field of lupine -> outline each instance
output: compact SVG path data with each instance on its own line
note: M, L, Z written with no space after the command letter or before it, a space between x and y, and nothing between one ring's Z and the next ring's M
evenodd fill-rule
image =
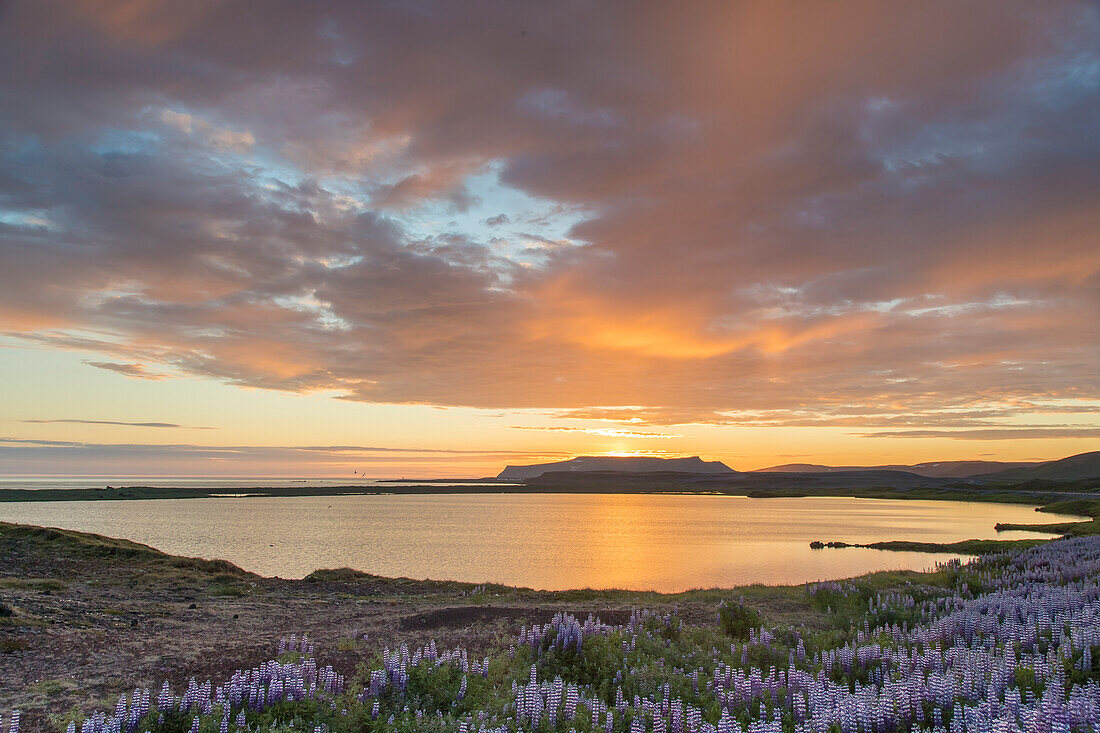
M138 689L119 698L115 707L68 724L69 732L228 731L573 731L765 733L788 731L862 733L897 731L1072 733L1100 730L1100 536L1053 541L1028 550L982 556L966 564L953 563L886 593L861 580L808 585L804 591L832 624L832 628L767 627L758 612L735 597L720 603L712 625L688 625L675 614L637 611L621 626L559 613L548 624L519 627L511 645L477 659L464 648L443 649L428 639L420 646L377 650L353 631L364 657L356 669L333 670L313 640L291 634L274 649L270 661L220 680L191 681L185 689ZM14 711L1 720L8 733L19 731L19 713Z

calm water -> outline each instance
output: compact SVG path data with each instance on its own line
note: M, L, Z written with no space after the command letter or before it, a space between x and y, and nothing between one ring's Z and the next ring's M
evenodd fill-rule
M1049 537L1026 532L995 533L995 522L1064 521L1056 515L1037 515L1030 507L977 503L829 498L752 499L745 497L662 495L471 494L451 495L188 499L180 500L27 503L0 503L0 520L87 531L143 542L173 554L225 559L261 575L299 578L318 568L350 567L379 575L500 583L544 589L622 588L670 591L754 583L782 584L846 577L880 569L926 569L953 556L854 549L810 550L812 539L866 542L896 539L942 541L982 538Z

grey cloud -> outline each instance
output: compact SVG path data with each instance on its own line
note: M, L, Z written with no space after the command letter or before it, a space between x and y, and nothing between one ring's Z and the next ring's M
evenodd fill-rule
M49 424L53 423L72 424L107 425L133 427L162 428L172 428L202 430L214 430L214 427L190 426L164 422L134 422L99 420L71 419L26 419L23 423L36 424Z

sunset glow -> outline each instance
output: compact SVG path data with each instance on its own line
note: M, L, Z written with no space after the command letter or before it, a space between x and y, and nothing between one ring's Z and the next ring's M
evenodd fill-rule
M1044 460L1100 449L1100 7L1091 2L849 3L841 13L829 3L334 3L50 0L0 4L0 412L0 474L446 477L495 475L504 465L592 455L702 456L742 471L789 463L868 465L943 460Z

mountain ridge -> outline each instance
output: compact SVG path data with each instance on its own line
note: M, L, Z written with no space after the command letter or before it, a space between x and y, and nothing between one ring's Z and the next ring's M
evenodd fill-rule
M1077 481L1100 478L1100 451L1092 451L1049 461L1027 462L984 461L980 460L930 461L908 465L894 464L870 466L828 466L820 464L796 463L773 466L744 472L736 471L720 461L704 461L698 456L687 458L663 458L647 456L580 456L564 461L523 465L509 465L495 477L501 480L523 480L536 479L544 474L597 473L639 474L646 473L687 473L717 476L742 476L776 474L809 476L838 475L854 477L863 474L876 474L883 476L903 474L930 479L956 479L971 483L1017 483L1031 481Z
M943 478L964 478L1013 469L1042 465L1042 462L1009 462L969 460L954 461L924 462L910 465L900 464L891 464L868 466L830 466L818 464L784 464L755 470L754 473L825 473L879 471L900 471L928 477Z
M1092 451L1025 467L1015 468L969 477L971 479L986 482L1003 482L1012 483L1035 480L1066 481L1077 481L1100 477L1100 451Z

